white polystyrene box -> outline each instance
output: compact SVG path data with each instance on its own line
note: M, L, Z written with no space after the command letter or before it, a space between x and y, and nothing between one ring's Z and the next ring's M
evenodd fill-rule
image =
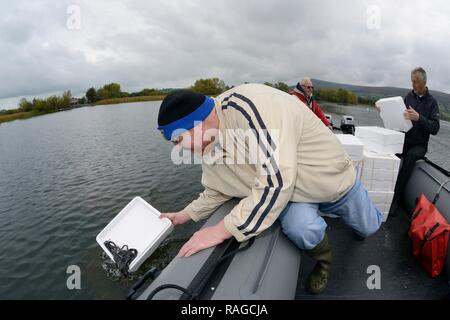
M129 245L127 247L136 249L138 253L135 259L130 263L129 270L131 272L137 271L139 267L157 248L164 239L171 233L173 226L170 220L166 218L160 219L160 212L140 197L135 197L132 201L128 203L110 223L97 235L96 240L109 257L114 260L113 256L103 243L111 239L117 246Z
M355 132L355 136L359 138L364 145L365 150L373 151L382 154L391 154L400 153L403 151L404 137L404 133L384 128L378 127L369 126L365 127L356 127Z
M371 169L377 169L388 170L399 171L400 163L400 159L393 154L389 154L385 155L376 153L372 151L364 150L364 169L370 170Z
M362 178L368 180L372 180L390 182L394 181L397 177L398 173L399 172L394 170L374 169L370 169L364 168L362 174Z
M355 168L357 178L361 179L361 178L363 167L364 160L360 160L362 161L352 161Z
M375 126L358 126L355 130L355 136L361 138L369 140L379 141L387 145L391 144L404 143L404 133L393 130Z
M375 104L380 108L380 115L384 123L384 127L390 129L405 132L409 131L412 127L412 122L404 118L404 113L406 109L403 98L399 96L396 97L386 98L378 100Z
M386 222L389 214L389 209L386 211L381 211L381 212L383 216L383 222Z
M394 192L390 191L368 191L369 197L375 205L383 214L383 221L386 221L393 198L394 194Z
M376 203L391 203L394 195L394 192L392 191L368 191L369 196L375 204Z
M388 182L375 180L370 180L362 179L361 181L366 188L367 190L374 191L393 191L395 188L395 183Z
M364 167L361 176L361 180L368 190L375 191L392 191L394 190L398 174L398 171L394 170L374 169Z
M363 159L363 154L364 146L362 142L356 137L352 135L342 134L335 134L336 138L337 137L344 149L350 157L351 161L359 161Z
M364 141L365 148L369 150L377 152L383 154L390 154L401 153L403 148L403 145L382 145L376 142L367 140L369 141Z

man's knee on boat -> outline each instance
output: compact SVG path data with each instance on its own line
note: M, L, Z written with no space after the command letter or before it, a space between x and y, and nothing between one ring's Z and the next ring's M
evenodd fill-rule
M317 205L302 203L290 203L285 209L280 216L280 219L282 230L291 241L301 250L310 250L312 249L323 240L327 226L323 218L318 215L317 209Z
M368 237L372 235L377 232L380 228L382 223L383 217L382 213L372 204L373 208L367 216L369 216L365 219L364 219L362 224L356 229L355 230L356 233L363 237Z

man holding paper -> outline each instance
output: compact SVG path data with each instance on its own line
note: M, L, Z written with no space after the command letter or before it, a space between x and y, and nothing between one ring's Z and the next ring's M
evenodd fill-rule
M390 211L390 215L395 215L401 202L404 190L415 165L416 161L424 157L428 149L428 145L430 134L435 135L438 133L440 126L438 105L434 97L430 94L427 85L427 75L425 70L419 67L411 71L411 79L413 90L407 94L404 100L407 109L404 114L405 119L412 120L413 127L405 134L405 141L402 154L401 156L403 160L401 168L399 172L395 188L395 193L393 202Z

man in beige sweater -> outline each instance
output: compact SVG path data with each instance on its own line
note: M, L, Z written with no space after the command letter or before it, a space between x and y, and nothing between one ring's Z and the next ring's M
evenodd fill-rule
M261 233L279 218L283 232L302 250L318 262L308 279L307 288L311 293L321 293L326 287L331 269L332 254L326 233L326 224L318 211L339 215L354 231L358 236L364 238L376 232L381 225L382 215L369 198L366 190L357 178L353 164L332 132L324 126L309 108L293 96L267 86L255 84L246 84L231 89L214 99L185 90L175 92L167 96L161 104L158 119L158 128L166 139L172 141L180 151L186 149L202 156L202 183L205 189L196 200L179 212L161 214L176 225L191 220L198 221L206 218L222 204L235 196L242 199L221 222L216 225L196 232L180 250L179 255L187 257L199 251L216 245L231 237L243 242Z

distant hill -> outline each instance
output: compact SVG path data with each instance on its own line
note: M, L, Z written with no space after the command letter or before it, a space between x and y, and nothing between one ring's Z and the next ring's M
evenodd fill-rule
M313 81L315 88L332 88L336 89L340 88L354 92L357 96L368 98L380 98L396 96L400 96L404 97L411 89L392 87L378 87L362 86L331 82L317 79L313 79ZM450 94L438 91L430 90L431 93L438 102L440 109L441 113L445 114L448 119L450 116Z

